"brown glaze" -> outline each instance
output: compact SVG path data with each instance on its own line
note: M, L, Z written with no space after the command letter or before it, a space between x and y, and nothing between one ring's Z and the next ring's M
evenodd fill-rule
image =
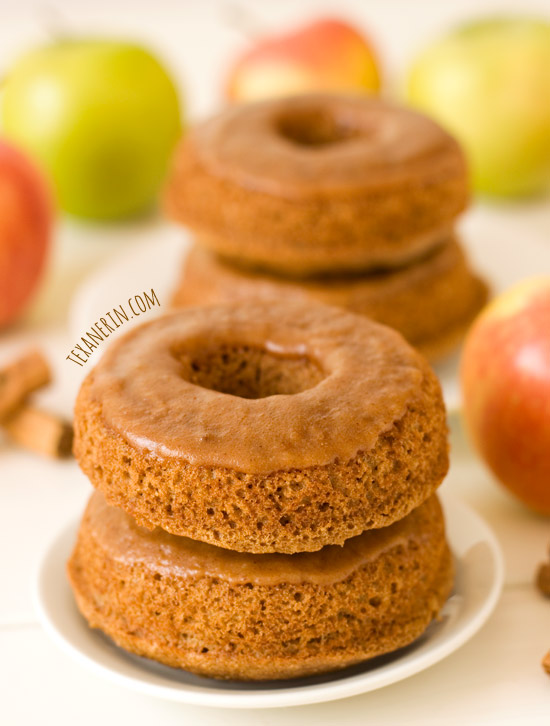
M300 199L359 192L372 188L383 189L385 184L405 183L429 172L436 179L439 163L446 168L449 155L456 156L456 142L432 120L411 110L398 107L379 99L366 99L362 97L316 94L235 107L196 127L192 132L196 148L206 169L219 178L230 180L244 187L283 198Z
M318 585L330 585L344 580L355 571L396 547L408 547L413 540L420 548L427 545L431 537L427 522L441 521L441 507L435 495L403 519L383 529L366 532L349 540L342 546L329 545L316 552L291 554L256 554L240 553L183 537L172 535L159 528L151 530L138 526L133 519L121 510L108 505L101 493L95 492L89 501L86 516L90 530L99 547L115 560L129 566L138 563L161 575L191 578L214 577L233 584L267 585L312 583Z
M135 328L112 345L89 378L90 396L101 405L104 423L140 451L162 457L174 457L196 465L225 467L252 474L323 465L336 461L347 462L361 452L368 452L418 398L425 362L396 332L368 320L332 307L302 303L255 302L247 308L241 304L186 309ZM306 371L312 385L297 393L244 398L193 384L195 361L232 345L238 345L242 356L248 351L266 351L272 368L274 359L280 358L282 370L302 359L307 360Z

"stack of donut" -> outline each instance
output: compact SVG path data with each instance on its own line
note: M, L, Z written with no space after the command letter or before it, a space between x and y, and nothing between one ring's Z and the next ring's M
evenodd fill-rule
M444 406L438 381L425 359L396 332L365 317L314 302L259 302L255 305L231 304L184 309L144 324L115 342L82 384L75 410L75 453L81 467L96 489L86 509L69 567L69 576L80 610L91 626L101 629L125 650L210 677L252 680L288 678L339 669L406 646L420 636L439 613L452 588L453 568L441 508L435 492L448 470L448 449Z
M175 307L249 299L313 299L363 314L400 331L408 341L433 360L449 352L457 343L487 298L487 287L471 270L454 230L455 221L468 203L467 171L464 156L456 141L431 119L384 101L366 97L319 94L272 100L231 108L194 128L178 149L166 196L168 214L192 229L196 242L187 259L173 301Z

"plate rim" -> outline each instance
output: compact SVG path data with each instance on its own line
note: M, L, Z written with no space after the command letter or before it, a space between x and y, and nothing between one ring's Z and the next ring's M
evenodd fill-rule
M406 660L400 664L399 660L392 662L390 670L369 684L368 679L375 670L323 683L296 687L234 692L208 687L200 690L185 684L167 685L150 683L122 673L98 662L63 632L50 614L51 605L44 591L46 587L45 578L56 552L72 534L73 541L81 518L73 519L55 532L43 550L32 581L32 600L40 625L57 646L85 668L106 680L136 692L174 702L221 708L241 708L254 709L298 706L337 700L380 689L414 675L442 660L466 643L480 630L494 610L500 598L504 582L504 561L500 545L491 528L477 512L461 500L445 492L439 492L447 522L450 518L449 512L459 510L461 518L475 524L474 541L484 541L489 547L492 566L492 583L478 610L463 626L433 648L419 654L413 663ZM82 626L88 627L82 618Z

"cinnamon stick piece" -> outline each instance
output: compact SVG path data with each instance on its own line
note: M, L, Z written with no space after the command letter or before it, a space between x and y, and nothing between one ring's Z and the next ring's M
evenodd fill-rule
M24 406L19 409L6 420L3 424L4 429L13 440L22 446L37 453L51 457L64 458L70 455L72 450L73 432L72 425L61 417L30 406Z
M26 353L13 362L0 369L0 421L4 420L20 406L28 394L50 382L51 378L51 373L48 363L42 354L35 349Z
M547 597L550 597L550 563L544 563L539 566L536 579L536 583L537 587L541 593Z
M544 657L542 661L542 665L544 670L550 675L550 650Z

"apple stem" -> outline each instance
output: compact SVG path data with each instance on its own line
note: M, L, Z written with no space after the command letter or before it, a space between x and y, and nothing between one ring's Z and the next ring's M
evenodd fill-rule
M72 35L67 29L67 20L59 8L53 5L45 4L40 7L40 25L50 40L58 40L69 37Z
M61 13L57 7L48 4L44 4L38 9L39 15L39 25L49 39L54 40L59 40L72 36L67 29L66 17ZM0 90L6 84L9 74L0 75Z
M222 23L226 26L237 31L243 36L251 40L254 40L265 34L265 23L260 23L257 16L250 12L247 8L235 3L223 4L221 11L222 19Z

